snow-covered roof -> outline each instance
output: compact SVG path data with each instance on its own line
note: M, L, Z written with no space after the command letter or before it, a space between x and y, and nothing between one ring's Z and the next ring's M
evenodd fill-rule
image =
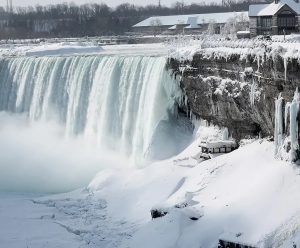
M217 141L201 142L199 146L201 147L212 148L222 148L224 147L229 148L236 147L236 142L232 140L225 141L221 140L219 140Z
M238 31L237 34L250 34L250 31L244 30L246 31Z
M148 18L143 21L140 22L133 26L134 27L147 27L152 26L154 22L159 23L157 22L161 23L161 26L172 26L177 24L181 24L190 25L194 27L196 27L196 25L203 24L207 24L211 22L220 23L225 23L231 18L242 15L245 17L245 20L248 20L248 12L227 12L223 13L218 13L202 14L184 15L162 16L155 16Z
M183 28L186 29L196 29L201 27L197 24L195 25L189 24L191 25L189 25Z
M249 8L249 17L262 16L271 16L276 14L283 6L287 5L298 14L300 14L300 4L295 2L294 0L279 0L278 4L274 2L270 4L262 4L250 5Z
M176 30L177 29L177 25L174 25L169 28L167 29L172 30Z

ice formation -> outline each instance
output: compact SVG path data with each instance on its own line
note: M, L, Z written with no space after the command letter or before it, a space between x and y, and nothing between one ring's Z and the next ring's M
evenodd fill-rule
M291 154L291 160L293 161L297 159L297 150L299 149L298 134L298 119L299 109L300 95L298 89L299 88L297 88L294 95L294 98L290 106L290 133L291 147L291 151L290 156Z
M292 103L287 103L283 108L283 99L280 92L278 97L275 101L275 124L274 133L275 151L275 155L279 157L283 157L283 147L289 154L289 161L296 161L298 158L299 145L298 122L299 109L300 99L300 95L297 87L294 96ZM290 146L286 145L290 142Z
M225 141L229 140L229 132L227 126L225 129L224 127L223 134L223 141Z
M257 86L256 82L254 80L251 85L250 98L250 102L252 107L253 106L255 102L255 97Z
M283 103L283 99L280 92L278 97L275 101L275 123L274 134L275 150L275 154L278 154L279 150L283 143L283 117L282 113Z

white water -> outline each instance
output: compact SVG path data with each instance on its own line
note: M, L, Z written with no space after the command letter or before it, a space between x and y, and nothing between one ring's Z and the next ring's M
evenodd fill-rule
M114 56L75 56L71 57L48 57L34 58L30 57L16 58L6 58L0 60L0 111L7 111L15 113L26 113L30 120L56 120L65 127L65 136L82 135L88 143L118 151L132 157L137 161L143 160L147 153L156 129L162 121L168 121L171 116L175 114L175 102L180 100L181 94L178 82L171 78L165 67L166 61L165 57L135 56L130 57Z

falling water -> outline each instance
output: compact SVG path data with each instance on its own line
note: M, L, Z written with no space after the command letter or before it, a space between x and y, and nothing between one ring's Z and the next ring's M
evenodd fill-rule
M166 58L162 57L138 56L127 57L117 56L74 56L70 57L47 57L35 58L31 57L11 58L0 58L0 111L7 111L15 113L26 113L31 121L42 120L55 120L64 125L66 136L81 135L92 144L103 147L114 149L131 156L145 156L151 143L155 131L160 122L168 120L170 115L174 114L175 104L180 100L181 94L178 84L169 74L165 68Z

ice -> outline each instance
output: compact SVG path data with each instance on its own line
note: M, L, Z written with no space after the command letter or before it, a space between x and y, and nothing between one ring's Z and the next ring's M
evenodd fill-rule
M285 131L287 131L287 128L289 124L289 120L290 108L290 104L292 103L288 102L287 102L285 106L285 112L284 112L285 114L284 119L284 123Z
M223 136L223 141L228 141L229 139L229 132L227 126L225 129L224 127Z
M275 102L275 122L274 135L275 151L275 155L277 155L283 143L284 136L283 138L284 133L283 126L283 99L280 92L278 97Z
M281 92L275 102L275 126L274 130L275 152L276 156L284 159L288 159L286 155L290 154L288 160L295 162L298 158L299 149L298 120L300 99L300 95L297 87L295 91L293 101L286 103L284 110L283 109L283 99L281 96ZM282 116L284 112L284 117Z
M291 160L294 161L297 159L297 151L299 150L298 131L298 124L299 106L299 102L300 98L299 97L299 93L298 88L297 88L294 95L294 98L290 106L290 130L291 150Z
M253 80L253 81L251 85L251 90L249 94L250 94L250 102L252 106L255 104L256 94L257 87L257 83Z
M282 40L279 36L272 37L272 42L267 41L254 38L255 39L235 39L227 40L223 35L202 35L194 39L190 39L186 41L179 38L171 48L169 56L183 61L188 60L192 60L195 54L199 54L207 59L229 59L233 55L239 55L241 60L246 59L248 55L253 57L257 63L258 72L265 59L272 59L275 64L279 56L283 61L285 68L287 71L288 61L294 59L298 60L300 56L299 41L299 36L295 35L290 35L286 36L286 40Z

